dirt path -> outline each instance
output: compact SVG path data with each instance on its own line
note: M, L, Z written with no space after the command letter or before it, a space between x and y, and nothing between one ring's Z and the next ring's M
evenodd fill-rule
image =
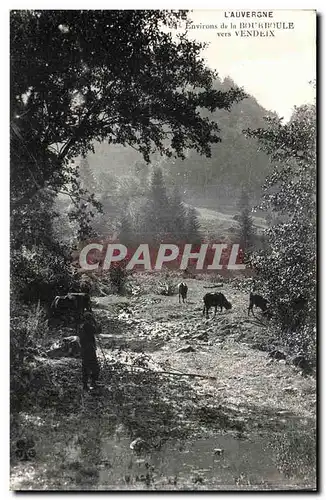
M177 296L167 297L150 292L133 298L112 296L96 299L96 314L103 327L100 341L105 357L102 374L104 383L99 395L83 398L74 385L74 376L78 387L79 362L72 359L66 373L74 373L69 404L58 406L55 412L40 407L37 415L31 411L21 416L20 426L38 433L37 457L33 462L12 464L12 489L244 489L310 489L315 487L315 383L313 377L304 377L300 370L282 360L274 361L264 352L251 348L252 344L264 337L264 328L247 320L247 292L230 285L223 286L223 292L233 305L233 309L206 320L202 315L202 297L209 282L188 279L188 304L179 304ZM217 380L174 376L158 374L161 370L207 375ZM138 438L143 450L130 450L130 442ZM178 351L184 348L192 352Z

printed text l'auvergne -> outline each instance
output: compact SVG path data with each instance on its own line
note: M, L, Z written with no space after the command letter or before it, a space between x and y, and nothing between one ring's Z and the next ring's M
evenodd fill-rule
M225 11L224 13L224 17L227 18L233 19L234 18L273 18L274 13L272 12L274 11Z

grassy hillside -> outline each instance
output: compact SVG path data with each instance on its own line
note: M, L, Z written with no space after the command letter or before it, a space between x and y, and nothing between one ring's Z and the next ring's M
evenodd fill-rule
M196 207L197 212L198 212L201 231L205 239L218 239L234 241L237 237L239 230L239 222L233 218L237 213L236 211L229 213L222 212L200 207ZM261 235L263 230L267 227L265 218L253 215L254 226L258 236Z

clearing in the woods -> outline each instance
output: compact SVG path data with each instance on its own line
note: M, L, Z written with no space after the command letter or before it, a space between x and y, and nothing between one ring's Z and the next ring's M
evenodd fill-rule
M80 359L63 358L59 359L37 358L34 363L34 387L30 404L12 422L12 449L11 490L147 490L221 490L316 489L316 461L315 422L316 394L314 374L306 375L286 359L272 359L268 352L268 330L257 311L255 319L247 316L249 280L230 280L220 289L233 306L230 311L218 312L214 319L212 309L208 320L202 316L203 296L212 283L203 279L186 279L189 288L187 304L179 304L177 295L163 296L155 292L155 278L145 274L137 278L140 282L139 294L128 296L111 295L93 298L95 316L103 329L98 342L98 354L102 364L101 384L96 393L82 395ZM34 437L36 456L31 461L19 462L13 457L16 439L21 435ZM191 377L183 374L197 374L205 377Z

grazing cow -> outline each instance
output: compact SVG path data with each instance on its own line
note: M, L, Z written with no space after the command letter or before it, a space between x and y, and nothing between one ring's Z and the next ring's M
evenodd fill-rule
M183 304L187 298L188 287L186 283L182 282L178 284L179 302L179 303L181 302L180 297L182 297Z
M222 313L223 307L227 310L231 309L232 305L226 298L222 293L216 292L214 293L207 293L203 298L204 303L203 314L204 315L206 310L206 316L208 319L208 312L210 308L210 307L214 306L215 310L214 317L216 316L217 308L219 306Z
M95 336L97 332L97 326L94 317L90 312L86 312L84 316L84 321L79 336L81 349L82 367L82 380L83 388L86 392L88 389L88 381L91 377L92 386L95 387L97 381L100 373L100 369L96 354L96 345Z
M254 315L253 308L254 305L260 308L264 314L267 313L267 303L268 303L267 299L266 299L261 296L256 294L250 293L249 303L248 312L248 317L250 314L250 310L252 313L252 315Z

